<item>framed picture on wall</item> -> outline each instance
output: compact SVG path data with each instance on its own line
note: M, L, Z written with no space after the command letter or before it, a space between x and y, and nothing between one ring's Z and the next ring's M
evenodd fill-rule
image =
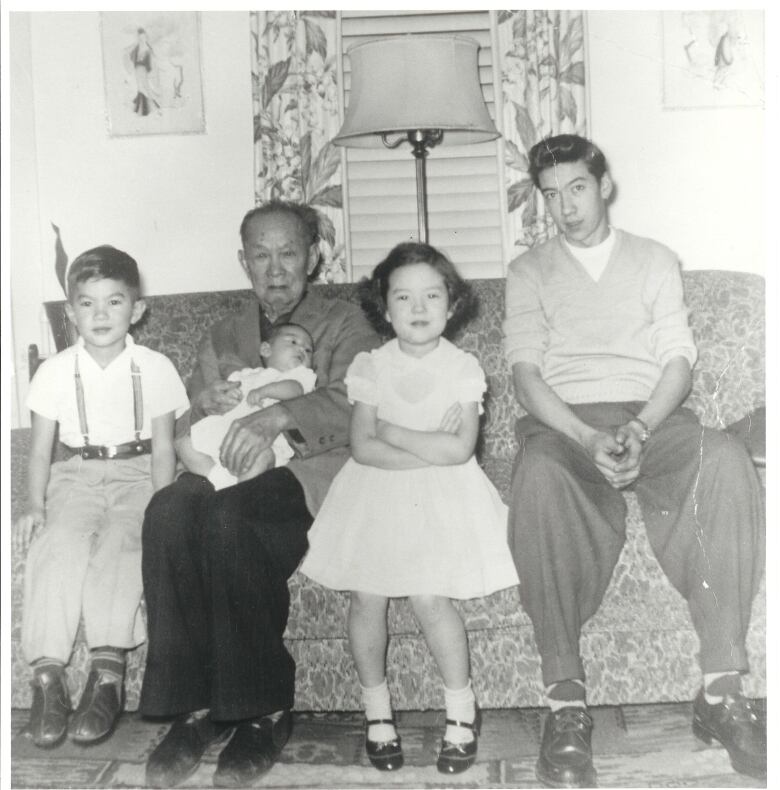
M764 106L764 13L758 10L688 10L662 12L663 30L663 105L665 109L682 109L716 107Z
M139 11L135 12L101 12L101 37L108 126L111 136L200 133L205 131L200 48L200 15L196 12Z

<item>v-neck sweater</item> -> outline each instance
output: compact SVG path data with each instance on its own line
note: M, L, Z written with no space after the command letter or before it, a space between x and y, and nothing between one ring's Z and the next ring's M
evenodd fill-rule
M506 308L504 324L505 354L510 367L521 361L537 365L546 383L567 403L613 402L647 400L658 382L664 366L676 356L684 356L692 366L696 359L696 349L688 322L688 312L684 300L679 261L674 253L662 244L615 229L616 241L608 262L599 279L595 281L558 236L524 254L510 264L506 286Z

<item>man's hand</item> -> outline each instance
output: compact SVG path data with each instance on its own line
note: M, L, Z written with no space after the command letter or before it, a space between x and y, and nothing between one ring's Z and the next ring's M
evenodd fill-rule
M242 398L240 387L240 382L233 382L221 380L216 380L208 387L200 392L193 400L193 409L205 415L222 415L239 404Z
M45 512L41 509L33 509L21 517L16 523L12 531L13 535L14 550L25 554L34 535L45 527L46 521Z
M283 430L293 427L290 414L282 404L275 404L271 406L238 419L233 422L222 443L220 450L220 461L225 468L238 478L250 470L261 452L271 447L274 440Z
M582 445L588 453L599 470L612 487L618 489L624 488L635 480L639 474L639 454L641 450L641 442L638 442L638 435L630 439L625 432L613 435L604 431L594 431ZM633 439L639 444L638 449L635 445Z

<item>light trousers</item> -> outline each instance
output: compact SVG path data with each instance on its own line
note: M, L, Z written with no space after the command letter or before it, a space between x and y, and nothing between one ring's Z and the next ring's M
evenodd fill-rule
M133 648L145 640L145 631L139 608L143 590L141 567L141 536L144 510L153 492L151 477L151 456L147 455L121 460L83 460L79 455L53 464L47 491L47 520L45 528L33 539L26 561L22 642L23 651L29 663L46 656L68 663L82 615L88 646L95 647L107 645L120 648Z

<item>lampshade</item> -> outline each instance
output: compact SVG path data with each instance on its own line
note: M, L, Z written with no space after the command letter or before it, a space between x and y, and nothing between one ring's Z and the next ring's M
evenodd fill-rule
M486 108L479 84L477 62L478 42L462 36L407 35L377 39L355 45L348 50L351 64L351 84L349 104L343 125L333 142L342 146L369 148L383 146L381 135L387 133L405 133L410 130L435 129L443 131L442 145L469 144L496 139L499 134Z

